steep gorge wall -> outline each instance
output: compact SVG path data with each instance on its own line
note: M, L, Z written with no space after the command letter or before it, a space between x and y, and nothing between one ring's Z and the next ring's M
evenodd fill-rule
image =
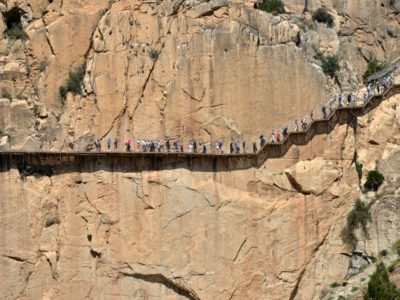
M345 93L358 87L368 59L373 56L388 62L399 56L398 44L399 32L397 3L366 1L338 3L307 1L308 13L302 14L306 5L301 1L284 1L288 14L276 16L254 9L254 1L165 1L157 2L96 0L92 1L41 1L3 2L4 22L8 12L18 8L29 39L27 41L13 40L3 33L0 48L2 64L0 88L1 92L0 107L0 127L10 140L0 148L58 150L90 148L95 137L117 136L122 140L127 137L142 138L165 138L202 139L210 143L221 138L226 142L239 139L252 141L261 134L308 114L312 108L317 108L341 88ZM64 105L60 100L58 90L68 77L68 73L82 65L86 66L83 97L69 97ZM342 69L336 83L325 77L313 56L315 47L329 53L339 55ZM319 6L325 6L335 16L335 27L331 28L310 21L310 13Z
M339 126L329 135L317 136L306 146L292 148L285 158L268 160L262 168L228 172L196 172L183 168L154 172L106 172L101 165L94 169L55 174L51 177L27 177L24 181L16 169L0 173L1 210L0 245L2 270L1 287L6 298L52 298L65 299L86 297L103 299L140 297L149 298L230 299L257 298L280 299L318 299L322 287L344 278L350 260L348 250L341 241L339 235L354 200L359 196L357 175L353 163L355 149L368 170L376 165L392 165L399 154L399 145L396 141L399 137L399 96L395 96L359 121L356 136L352 127L345 125ZM387 185L398 186L398 174L389 175L390 169L382 167L382 171L388 179ZM369 141L379 131L379 145ZM389 233L392 240L398 232L394 227Z

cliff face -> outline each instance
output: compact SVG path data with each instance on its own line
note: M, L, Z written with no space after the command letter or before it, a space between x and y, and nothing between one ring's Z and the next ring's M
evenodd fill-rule
M6 298L84 298L112 298L147 297L203 299L213 298L224 299L262 298L275 299L318 299L321 289L332 282L342 280L347 273L351 254L340 239L340 232L344 225L347 213L359 195L357 175L353 163L355 149L368 171L377 164L388 180L382 191L395 190L399 187L398 175L392 168L399 154L398 95L358 121L357 134L347 125L338 126L330 135L316 137L306 146L291 149L285 158L268 160L262 168L228 172L197 172L182 168L162 171L137 173L104 171L102 167L72 172L57 172L53 177L32 176L22 179L17 169L1 173L1 239L2 289ZM397 205L391 205L390 225L382 225L387 219L385 209L379 209L370 230L373 241L368 242L367 251L371 255L387 247L397 239L400 222ZM379 135L379 141L371 142L371 137Z
M311 109L317 108L341 87L345 93L358 88L368 59L372 57L389 62L400 55L398 47L399 42L398 3L369 1L346 1L339 3L328 1L284 1L288 14L276 16L254 9L255 1L181 1L173 0L157 2L96 0L92 1L45 1L2 2L0 26L4 30L20 18L28 36L27 41L13 40L4 32L0 37L0 50L2 54L0 115L0 129L10 137L8 142L2 144L1 148L58 150L91 148L95 137L105 137L161 139L165 137L202 140L209 142L222 139L226 142L238 139L253 140L258 136L304 115L308 115ZM68 97L64 105L59 96L59 88L66 82L69 72L85 65L84 93L82 97ZM335 82L325 77L314 58L315 49L339 56L342 69ZM332 28L311 21L311 12L324 5L334 17L336 25Z
M57 171L54 176L22 177L16 169L0 173L0 289L6 299L137 298L188 299L318 299L320 291L332 282L342 280L348 271L351 253L340 239L340 233L355 199L360 196L353 160L356 150L365 170L377 168L386 176L386 193L398 191L399 129L399 96L395 96L358 121L357 130L344 124L328 135L315 137L307 146L293 147L284 158L267 161L262 168L228 172L199 172L179 166L172 170L136 173L110 170L102 166L69 172ZM5 33L0 41L1 63L0 135L7 134L1 139L0 149L46 150L89 149L95 137L176 138L193 138L207 141L239 139L254 140L257 136L303 115L323 103L342 86L344 93L358 87L370 54L388 62L399 55L398 3L369 1L285 1L287 15L275 16L253 9L254 1L62 1L1 1L4 30L12 15L20 14L29 38L25 41L9 39ZM377 253L398 238L399 221L398 206L394 204L389 211L377 207L371 227L371 239L358 245L370 254ZM68 73L85 64L84 92L82 96L68 96L64 104L59 100L58 89L68 78ZM313 56L315 47L339 55L342 68L335 82L325 77ZM334 28L313 24L308 13L301 15L305 8L311 11L325 5L336 19Z

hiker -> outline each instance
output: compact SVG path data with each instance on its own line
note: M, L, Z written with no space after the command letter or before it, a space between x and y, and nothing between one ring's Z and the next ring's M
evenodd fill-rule
M235 142L236 155L237 154L241 153L240 152L240 142L239 141Z
M95 143L96 149L99 153L101 150L101 144L100 139L96 139Z
M140 151L141 141L142 140L138 139L136 141L137 151L139 152Z
M109 150L111 149L111 140L109 136L106 141L108 151Z
M352 97L351 99L352 101L352 106L355 106L353 107L357 106L357 98L355 93L351 93Z
M242 143L243 153L246 153L246 143L244 140Z
M333 101L335 100L330 100L329 102L329 106L330 114L332 114L334 109L333 104L335 103Z
M348 93L347 100L347 105L350 106L352 98L351 92L349 95Z
M260 147L263 147L265 144L265 140L263 135L261 135L260 138Z
M297 118L294 122L294 131L297 132L298 130L298 122Z
M256 154L257 153L257 149L256 142L253 142L253 153Z
M114 140L114 150L117 150L118 146L118 140L116 137Z
M342 95L340 94L338 94L338 99L337 97L338 101L338 106L339 108L342 107Z
M188 148L188 152L191 153L193 152L193 143L191 142L189 142Z
M326 107L324 106L323 105L321 109L323 116L323 118L326 119L327 117L326 111Z
M128 138L125 143L127 153L128 152L132 151L131 150L131 140Z
M220 141L219 144L219 148L222 155L224 152L223 145L223 141Z
M288 134L288 126L286 125L287 126L283 126L282 129L282 134L284 140L287 136Z
M306 130L307 124L306 118L304 116L301 120L301 122L302 130Z
M230 154L233 154L234 150L232 141L230 144Z
M168 138L166 141L166 150L168 154L170 151L170 142Z
M276 143L275 134L273 129L271 136L271 143Z
M313 121L314 119L314 112L315 111L311 110L310 115L310 120Z
M197 153L197 144L195 140L193 142L193 152L196 153Z
M281 141L280 131L278 130L276 134L276 139L277 143L280 143Z

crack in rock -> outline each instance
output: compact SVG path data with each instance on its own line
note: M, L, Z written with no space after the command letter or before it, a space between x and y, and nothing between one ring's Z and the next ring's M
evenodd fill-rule
M123 272L118 273L122 276L130 277L132 278L151 283L158 283L163 285L172 290L176 293L188 299L193 300L200 300L199 296L190 288L177 283L171 279L167 278L163 275L158 273L154 274L129 273Z

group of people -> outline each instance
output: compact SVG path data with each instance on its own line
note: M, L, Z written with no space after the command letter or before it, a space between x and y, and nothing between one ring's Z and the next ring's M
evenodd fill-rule
M166 139L164 143L159 140L136 139L136 152L184 152L184 147L181 139ZM338 94L321 107L321 112L323 119L327 119L334 111L336 107L340 108L345 106L350 107L357 107L357 99L356 94L351 92L344 98L342 94ZM384 92L391 84L394 78L391 76L387 76L378 84L373 85L369 83L363 96L364 103L368 100L375 90L379 93ZM208 152L207 143L202 141L190 140L188 144L187 152L192 153L200 153L204 154ZM282 143L288 135L289 131L289 126L284 124L279 131L272 130L270 143ZM247 153L246 141L238 141L229 143L229 154ZM118 138L115 138L113 142L109 136L106 140L107 150L111 151L112 145L114 150L118 150L119 144ZM224 154L224 142L219 140L215 142L214 153ZM307 116L300 118L301 131L305 131L309 124ZM132 141L128 138L125 142L125 151L132 152ZM261 149L267 143L263 134L259 138L259 145ZM96 150L101 152L101 143L100 139L96 139L95 144ZM297 118L293 125L293 132L299 131L299 123ZM256 141L252 143L252 152L256 154L258 150ZM311 110L309 117L310 123L315 119L314 110Z

